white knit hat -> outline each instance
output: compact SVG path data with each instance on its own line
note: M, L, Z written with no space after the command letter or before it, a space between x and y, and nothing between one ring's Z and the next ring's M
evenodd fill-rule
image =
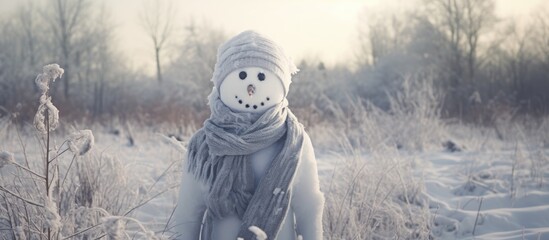
M218 90L222 82L228 74L240 68L251 67L259 67L270 71L276 75L281 81L284 87L285 95L287 95L291 79L291 75L297 73L298 69L290 58L286 56L283 49L265 36L253 31L245 31L230 39L218 48L217 59L213 75L212 81Z

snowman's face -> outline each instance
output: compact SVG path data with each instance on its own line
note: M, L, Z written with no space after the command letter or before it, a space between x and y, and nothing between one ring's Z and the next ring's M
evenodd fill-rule
M257 112L261 113L265 111L269 108L281 102L284 98L284 88L278 77L273 73L264 69L256 67L250 67L246 68L240 68L228 74L222 82L220 89L220 98L222 102L232 110L238 112Z

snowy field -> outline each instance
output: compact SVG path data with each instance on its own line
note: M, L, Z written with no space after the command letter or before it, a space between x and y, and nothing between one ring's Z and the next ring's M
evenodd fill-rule
M444 123L440 121L397 127L379 119L368 117L360 131L339 127L313 126L306 128L312 138L318 162L322 188L327 200L324 215L325 239L425 239L431 237L438 239L549 239L549 134L547 121L539 123L536 127L525 128L515 124L502 125L504 131ZM90 153L76 158L59 198L62 235L67 237L79 232L73 239L94 239L100 237L117 236L123 239L174 238L171 215L175 206L185 143L195 129L175 126L149 127L136 124L114 124L110 126L91 126L96 141ZM36 238L40 236L34 228L43 224L39 208L35 209L36 217L22 210L32 208L19 199L0 190L0 239L11 239L22 236ZM39 170L44 152L40 137L31 126L17 127L4 121L0 129L0 150L12 152L16 161L23 166L28 158L30 169ZM41 203L40 197L27 194L25 188L32 188L28 175L10 164L1 169L1 186L19 194L23 198ZM52 136L54 152L61 152L66 148L63 142L72 131L88 127L77 126L58 129ZM59 177L63 178L73 156L69 154L59 157ZM441 144L448 140L455 142L455 148ZM32 224L27 226L25 217L30 215ZM429 128L437 134L426 132Z
M325 113L331 118L301 111L308 132L315 148L322 191L326 199L323 222L325 239L549 239L549 118L531 118L513 119L502 115L488 128L440 119L439 99L429 82L413 82L396 97L389 96L391 111L384 111L370 104L350 101L348 105L329 104ZM0 237L8 239L175 239L174 211L189 138L197 129L193 126L112 121L107 124L84 125L60 121L57 109L46 95L48 87L41 80L58 73L58 66L50 65L36 80L43 93L34 125L18 123L15 115L0 120Z

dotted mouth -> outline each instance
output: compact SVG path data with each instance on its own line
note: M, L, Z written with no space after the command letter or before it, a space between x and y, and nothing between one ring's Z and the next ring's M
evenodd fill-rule
M249 108L252 107L253 109L257 109L262 106L265 106L265 102L260 102L259 106L255 104L253 105L248 104L250 103L244 103L244 101L237 96L239 95L235 95L235 98L240 105L244 104L245 108ZM270 101L270 98L268 97L266 97L266 101Z

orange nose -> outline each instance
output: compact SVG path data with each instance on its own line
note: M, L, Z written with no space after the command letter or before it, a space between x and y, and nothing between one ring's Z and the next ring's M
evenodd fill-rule
M250 84L249 86L248 84L247 91L250 97L255 93L255 86L253 84Z

